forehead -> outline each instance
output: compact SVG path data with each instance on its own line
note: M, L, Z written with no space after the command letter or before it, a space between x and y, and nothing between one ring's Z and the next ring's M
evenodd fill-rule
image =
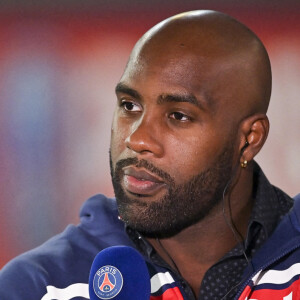
M157 103L161 103L161 99L165 104L167 99L172 100L179 99L183 102L189 102L203 109L206 108L211 108L212 104L205 92L205 90L201 88L201 76L196 75L195 70L191 69L194 64L195 66L195 57L186 57L179 60L173 58L169 60L165 59L147 60L139 59L135 61L131 61L122 77L115 91L125 91L131 89L130 93L136 93L139 98L149 97L157 100Z
M231 68L227 62L225 65L223 59L219 57L208 57L188 51L176 51L168 49L168 51L162 51L156 55L152 53L146 55L142 52L137 54L133 53L129 61L121 80L125 85L137 90L141 93L150 94L158 93L163 94L191 94L201 101L205 101L211 108L216 108L220 102L224 97L226 85L222 84L223 80L223 75L229 72ZM222 97L217 96L222 93Z

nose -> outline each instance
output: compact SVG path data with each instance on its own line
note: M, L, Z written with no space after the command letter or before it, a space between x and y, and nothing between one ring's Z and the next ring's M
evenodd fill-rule
M131 126L131 131L127 138L125 139L125 143L126 147L137 153L145 155L153 154L156 157L162 157L164 152L162 134L163 133L161 129L159 120L150 119L144 115Z

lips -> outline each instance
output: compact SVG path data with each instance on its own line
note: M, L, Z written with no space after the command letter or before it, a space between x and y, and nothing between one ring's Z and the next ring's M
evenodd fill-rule
M137 194L141 196L149 196L153 195L163 188L166 185L161 178L158 177L148 171L144 169L138 169L134 167L127 167L123 169L124 173L123 183L125 188L128 192L133 194Z

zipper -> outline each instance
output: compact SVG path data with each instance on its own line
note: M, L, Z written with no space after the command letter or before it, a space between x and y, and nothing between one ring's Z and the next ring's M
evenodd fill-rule
M234 299L234 300L238 300L238 299L241 295L244 290L255 275L256 275L261 271L265 269L269 266L275 262L279 260L288 254L292 252L298 248L300 247L300 243L297 244L297 245L288 250L284 252L279 256L273 259L267 263L263 265L264 266L258 268L258 271L257 271L249 277L240 289L235 298Z

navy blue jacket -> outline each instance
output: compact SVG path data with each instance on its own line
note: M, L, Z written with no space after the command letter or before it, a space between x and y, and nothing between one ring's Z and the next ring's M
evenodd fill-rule
M19 256L7 264L0 272L0 300L7 300L48 300L89 299L88 292L88 281L90 268L94 258L99 251L110 246L121 245L134 246L124 230L124 224L118 220L118 214L115 200L107 198L101 194L89 199L83 206L80 213L81 222L78 226L70 225L60 234L54 237L39 247ZM252 260L252 265L244 273L252 275L245 276L240 292L236 295L236 300L259 299L269 300L280 299L285 300L300 299L300 196L299 194L292 211L284 218L270 238L257 253ZM151 279L151 300L166 300L171 299L188 300L180 283L171 271L151 263L149 271Z

